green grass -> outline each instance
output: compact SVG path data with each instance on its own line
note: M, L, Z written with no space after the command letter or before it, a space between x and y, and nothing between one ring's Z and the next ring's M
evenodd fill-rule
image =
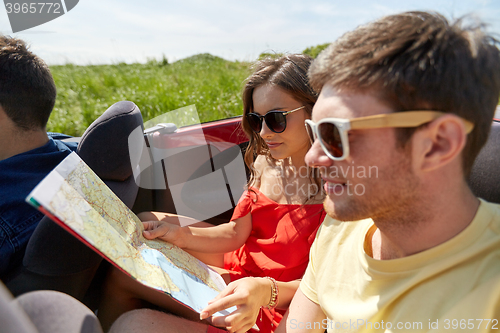
M229 61L207 54L201 54L169 64L165 61L150 61L145 64L125 64L90 66L82 66L68 65L51 67L58 93L56 104L49 121L47 130L78 136L113 103L123 100L130 100L138 105L145 121L182 107L195 104L201 122L215 120L240 115L242 111L241 92L244 80L250 73L250 63Z
M55 106L48 123L47 130L77 136L81 136L87 127L115 102L126 100L132 101L138 105L145 121L189 105L195 105L200 122L222 119L242 114L241 92L245 78L251 73L251 63L230 61L208 54L200 54L169 64L165 57L160 61L152 60L144 64L124 64L91 66L78 66L70 64L62 66L51 66L58 93ZM315 56L329 44L323 44L307 48L303 53ZM281 55L264 53L258 58Z

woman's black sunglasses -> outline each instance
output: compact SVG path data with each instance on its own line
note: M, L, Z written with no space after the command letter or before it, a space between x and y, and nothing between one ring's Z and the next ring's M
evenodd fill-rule
M274 110L267 112L264 116L256 113L250 113L246 114L246 118L248 122L251 129L257 133L260 133L262 126L262 120L264 119L268 128L273 132L278 133L282 133L286 128L286 116L291 113L300 110L306 106L302 106L290 111L282 111Z

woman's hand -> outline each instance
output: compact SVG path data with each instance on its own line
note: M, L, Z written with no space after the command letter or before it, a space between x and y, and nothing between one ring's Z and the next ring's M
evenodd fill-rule
M145 230L144 229L143 236L147 239L158 239L169 242L183 248L182 239L182 231L180 226L175 224L164 221L146 221L142 222Z
M246 277L232 282L216 297L210 303L200 314L200 319L205 319L217 312L234 306L238 309L226 316L220 316L212 317L212 325L225 328L230 332L246 332L255 324L260 311L261 306L267 305L271 297L271 281L265 278Z

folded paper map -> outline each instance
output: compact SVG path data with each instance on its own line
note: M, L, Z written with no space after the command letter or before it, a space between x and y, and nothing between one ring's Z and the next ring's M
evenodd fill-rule
M208 305L208 301L212 299L226 286L221 276L202 262L176 246L160 240L147 240L142 236L143 224L138 218L79 157L76 153L72 153L59 164L52 172L47 175L27 197L26 201L44 213L124 272L143 284L162 292L166 293L179 302L198 312ZM225 316L234 309L229 309L218 313Z

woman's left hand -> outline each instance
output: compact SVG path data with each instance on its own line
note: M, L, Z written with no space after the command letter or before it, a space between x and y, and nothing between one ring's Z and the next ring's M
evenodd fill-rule
M246 277L232 282L216 297L210 301L208 306L200 312L200 319L205 319L217 312L234 306L238 309L226 316L220 316L212 317L212 323L214 326L223 327L230 332L246 332L255 324L261 307L267 305L271 297L271 282L265 278Z

